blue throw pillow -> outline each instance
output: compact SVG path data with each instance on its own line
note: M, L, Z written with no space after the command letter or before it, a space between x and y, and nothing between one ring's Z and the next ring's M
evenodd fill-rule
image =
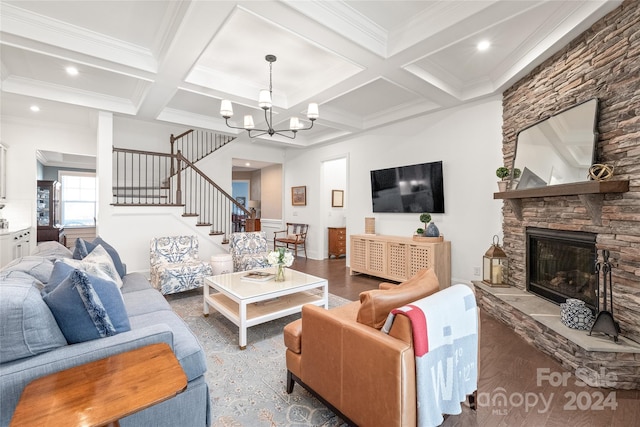
M121 278L126 274L126 268L122 262L120 257L117 251L100 237L98 237L92 242L88 242L85 240L80 238L76 239L73 255L73 259L82 260L99 245L103 246L112 259L116 269Z
M45 302L53 314L59 327L68 343L72 344L115 335L131 330L129 321L120 291L112 281L99 278L88 274L80 270L74 269L60 284L43 298Z
M74 250L72 254L72 258L77 260L81 260L88 255L88 254L95 246L91 245L91 243L81 238L77 238L74 246Z
M14 260L2 268L2 272L15 271L21 271L30 275L35 279L43 283L47 283L53 268L53 261L45 257L39 256L25 256Z
M49 293L54 290L57 286L65 280L75 268L74 266L68 264L61 261L56 261L53 268L52 272L49 278L47 283L42 290L42 294L43 296Z
M0 364L23 358L47 352L56 348L67 345L66 341L49 309L40 295L38 289L22 277L24 273L12 272L0 285ZM12 277L18 275L17 279Z

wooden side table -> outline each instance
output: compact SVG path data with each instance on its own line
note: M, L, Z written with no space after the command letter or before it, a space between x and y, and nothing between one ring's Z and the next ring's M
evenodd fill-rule
M254 232L261 231L261 226L260 219L258 218L249 218L245 220L245 232Z
M115 355L39 378L28 384L23 391L10 423L10 427L30 426L119 426L118 420L168 399L185 390L187 385L187 377L171 349L166 343L159 343Z
M346 255L346 227L328 227L328 259L333 255L337 258L341 255Z

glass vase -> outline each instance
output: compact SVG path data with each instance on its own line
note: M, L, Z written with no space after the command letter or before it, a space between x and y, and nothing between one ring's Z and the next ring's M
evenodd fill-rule
M278 282L283 282L285 279L284 275L285 267L284 265L280 264L276 266L276 272L275 281Z

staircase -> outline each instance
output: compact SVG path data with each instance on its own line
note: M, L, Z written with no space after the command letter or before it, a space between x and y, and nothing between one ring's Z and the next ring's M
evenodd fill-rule
M183 206L183 217L197 217L197 227L209 227L209 235L223 235L223 243L227 242L227 237L233 230L233 215L250 216L250 212L240 204L196 166L196 162L220 149L236 138L203 131L189 130L177 136L171 135L170 140L171 153L154 152L119 148L113 147L113 206Z

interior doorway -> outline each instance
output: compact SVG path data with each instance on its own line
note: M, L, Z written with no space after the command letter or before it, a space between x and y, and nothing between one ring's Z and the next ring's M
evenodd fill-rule
M329 227L346 227L346 221L348 206L348 155L328 159L322 162L321 172L322 180L322 192L321 200L323 229L327 231L323 233L323 251L325 259L329 257Z

